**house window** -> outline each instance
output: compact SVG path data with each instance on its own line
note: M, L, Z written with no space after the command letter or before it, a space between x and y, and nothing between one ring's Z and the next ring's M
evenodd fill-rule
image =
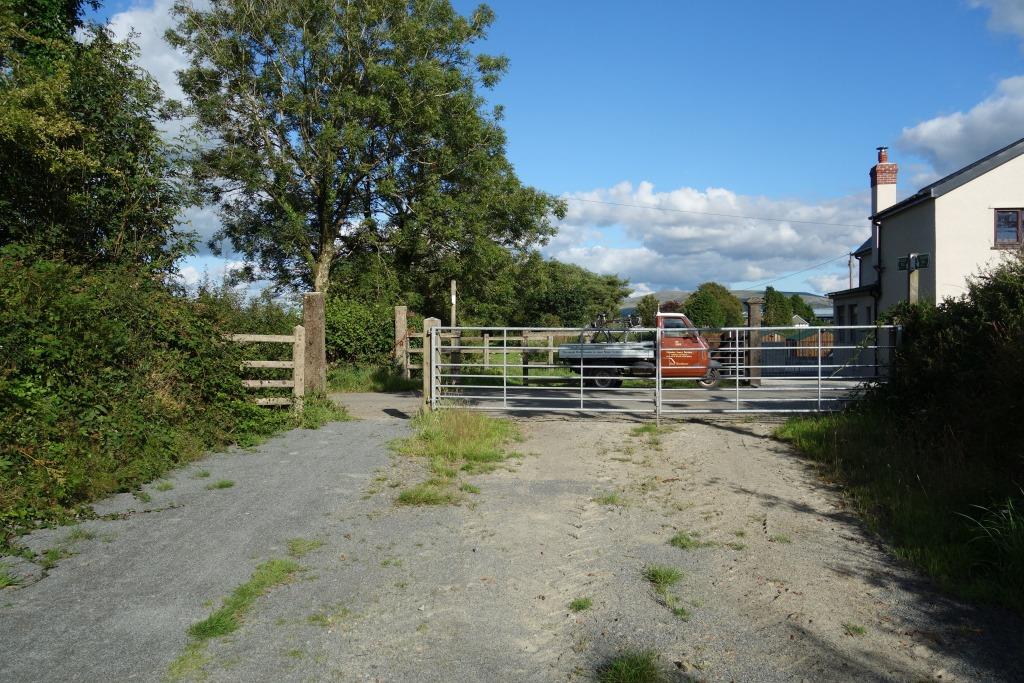
M1024 209L997 209L995 212L995 247L1017 246L1021 244L1022 240L1022 218L1024 218Z
M858 319L858 306L855 304L849 304L849 325L854 326L859 324Z

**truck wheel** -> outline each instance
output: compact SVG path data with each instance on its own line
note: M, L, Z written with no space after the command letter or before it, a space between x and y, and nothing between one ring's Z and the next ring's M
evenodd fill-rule
M718 385L720 378L720 370L717 368L710 368L707 375L698 381L699 385L704 388L713 388Z
M590 376L588 383L591 387L601 389L615 388L617 384L621 386L621 381L616 372L610 369L596 369L587 374Z

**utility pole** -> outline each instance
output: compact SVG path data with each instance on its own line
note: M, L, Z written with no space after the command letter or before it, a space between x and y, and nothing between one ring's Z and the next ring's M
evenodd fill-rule
M848 269L849 285L849 289L853 289L853 255L854 254L850 253L848 259Z

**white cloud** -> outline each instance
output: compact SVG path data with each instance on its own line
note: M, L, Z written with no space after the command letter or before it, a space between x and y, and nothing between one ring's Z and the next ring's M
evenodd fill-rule
M812 291L824 293L832 292L842 290L849 287L849 276L833 273L827 273L821 275L808 277L806 281L812 286ZM858 286L856 280L853 286Z
M709 279L728 284L761 280L800 270L841 255L864 240L869 230L866 217L869 212L867 193L817 204L758 196L742 195L723 188L698 189L686 187L659 193L649 181L636 186L624 181L612 187L567 195L568 213L561 225L563 233L544 250L548 255L603 273L616 273L648 288L690 288ZM596 227L613 234L620 231L627 237L571 241L574 237L591 234ZM732 216L752 216L758 218L737 218ZM809 279L801 280L811 289Z
M244 267L243 261L215 259L199 257L187 260L179 269L177 276L182 283L190 287L194 286L206 277L216 285L222 283L227 275ZM248 285L242 284L240 288L244 288Z
M985 7L992 11L987 25L991 31L1014 33L1024 39L1024 3L1020 0L970 0L971 7Z
M117 38L123 40L131 37L133 42L139 46L140 54L136 63L150 73L157 81L167 97L180 100L185 96L178 85L175 72L188 66L185 55L177 51L167 44L163 37L166 30L176 23L171 11L175 0L155 0L151 3L138 4L127 10L113 15L108 22L108 27Z
M903 130L898 142L901 148L927 159L939 174L951 172L980 158L1024 136L1024 76L1016 76L1000 81L995 93L965 112L957 112L933 118Z

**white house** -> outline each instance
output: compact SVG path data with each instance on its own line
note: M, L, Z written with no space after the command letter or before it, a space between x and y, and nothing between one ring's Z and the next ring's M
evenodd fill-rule
M883 312L898 302L914 298L937 303L947 297L956 297L966 291L966 279L999 258L1007 250L1021 248L1024 235L1024 138L925 187L902 201L896 202L897 164L889 162L887 147L878 148L878 162L870 171L872 198L872 235L852 253L859 261L859 284L854 288L831 293L835 325L871 324Z

